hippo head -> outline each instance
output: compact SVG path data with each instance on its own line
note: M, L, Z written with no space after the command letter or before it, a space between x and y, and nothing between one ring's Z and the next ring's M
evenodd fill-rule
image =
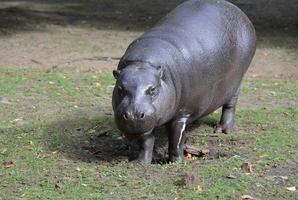
M117 81L113 93L113 107L115 114L115 121L119 129L126 135L133 135L136 137L140 136L152 130L156 126L159 119L159 113L157 108L155 105L156 101L159 101L159 94L161 89L162 75L162 67L155 68L149 65L141 64L143 65L130 65L120 70L114 70L113 74Z

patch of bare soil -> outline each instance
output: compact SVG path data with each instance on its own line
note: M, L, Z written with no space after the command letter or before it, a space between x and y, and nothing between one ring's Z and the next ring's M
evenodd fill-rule
M118 60L122 55L128 45L139 33L135 32L105 30L87 29L72 27L62 27L53 25L48 27L47 31L43 32L34 32L18 33L12 36L6 37L0 37L0 66L5 67L9 67L26 68L30 67L41 68L49 68L55 66L63 67L92 68L100 68L106 71L110 71L116 67Z
M65 67L90 68L99 68L107 72L111 72L117 66L119 58L123 55L128 45L142 33L140 32L121 31L109 30L101 30L90 28L81 28L69 26L63 27L53 25L49 25L46 31L18 33L5 37L0 37L0 66L24 68L32 67L41 68L49 68L54 66ZM298 62L297 58L290 58L283 52L277 49L271 48L258 48L250 68L249 68L247 76L264 78L267 79L276 78L298 80ZM298 51L295 47L292 51Z
M154 24L162 17L181 2L181 0L165 1L158 1L130 0L126 2L115 0L75 0L71 1L63 0L31 0L15 1L0 1L0 66L21 67L31 67L46 68L54 66L67 67L100 68L109 72L117 66L117 58L121 57L130 42L138 36L143 31ZM293 0L250 1L238 0L230 0L245 12L257 27L277 27L285 29L297 28L297 1ZM249 75L270 78L274 77L296 79L298 75L297 64L297 59L291 60L274 50L258 49L255 58L249 71ZM298 50L294 47L293 52Z
M265 79L270 79L274 78L275 79L279 78L280 79L287 79L298 80L298 59L294 58L290 59L286 54L286 53L283 54L282 55L280 51L273 49L259 48L256 52L255 56L248 71L248 76L253 77L257 77ZM298 49L292 49L292 51L298 51Z

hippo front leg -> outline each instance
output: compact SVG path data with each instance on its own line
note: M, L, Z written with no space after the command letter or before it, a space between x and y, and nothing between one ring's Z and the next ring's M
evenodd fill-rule
M149 133L144 134L139 140L140 151L138 157L136 161L142 162L145 163L151 163L152 161L152 156L154 144L155 138L152 132L147 132Z
M174 121L169 124L168 129L169 146L168 149L169 156L169 160L173 162L180 162L184 161L184 151L183 153L185 140L186 139L185 135L185 131L187 118L182 118L178 120L176 120Z

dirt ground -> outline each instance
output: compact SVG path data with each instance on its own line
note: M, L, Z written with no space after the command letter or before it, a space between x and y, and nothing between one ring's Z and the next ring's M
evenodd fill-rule
M107 30L87 29L75 27L61 27L54 25L50 25L44 33L43 31L33 32L17 33L11 36L1 37L0 52L2 66L7 66L24 68L29 67L36 67L49 68L53 66L67 67L100 68L109 72L117 66L117 58L121 57L129 43L143 32L139 32ZM289 47L289 51L293 54L293 59L282 50L265 47L258 48L254 59L249 70L249 75L254 76L259 76L265 78L284 78L297 79L298 75L298 63L296 55L297 53L297 39L293 38L293 47Z

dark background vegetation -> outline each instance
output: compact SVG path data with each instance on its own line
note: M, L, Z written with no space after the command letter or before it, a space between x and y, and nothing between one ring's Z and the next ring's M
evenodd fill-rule
M17 31L22 31L36 29L42 29L44 25L50 24L67 25L82 25L95 27L101 29L142 29L151 26L163 16L177 5L184 1L180 0L170 0L166 1L154 0L88 0L21 0L17 1L11 0L3 0L0 6L0 28L2 33L7 33ZM286 30L297 30L298 24L298 0L229 0L241 8L251 19L258 29L263 28L276 28Z

